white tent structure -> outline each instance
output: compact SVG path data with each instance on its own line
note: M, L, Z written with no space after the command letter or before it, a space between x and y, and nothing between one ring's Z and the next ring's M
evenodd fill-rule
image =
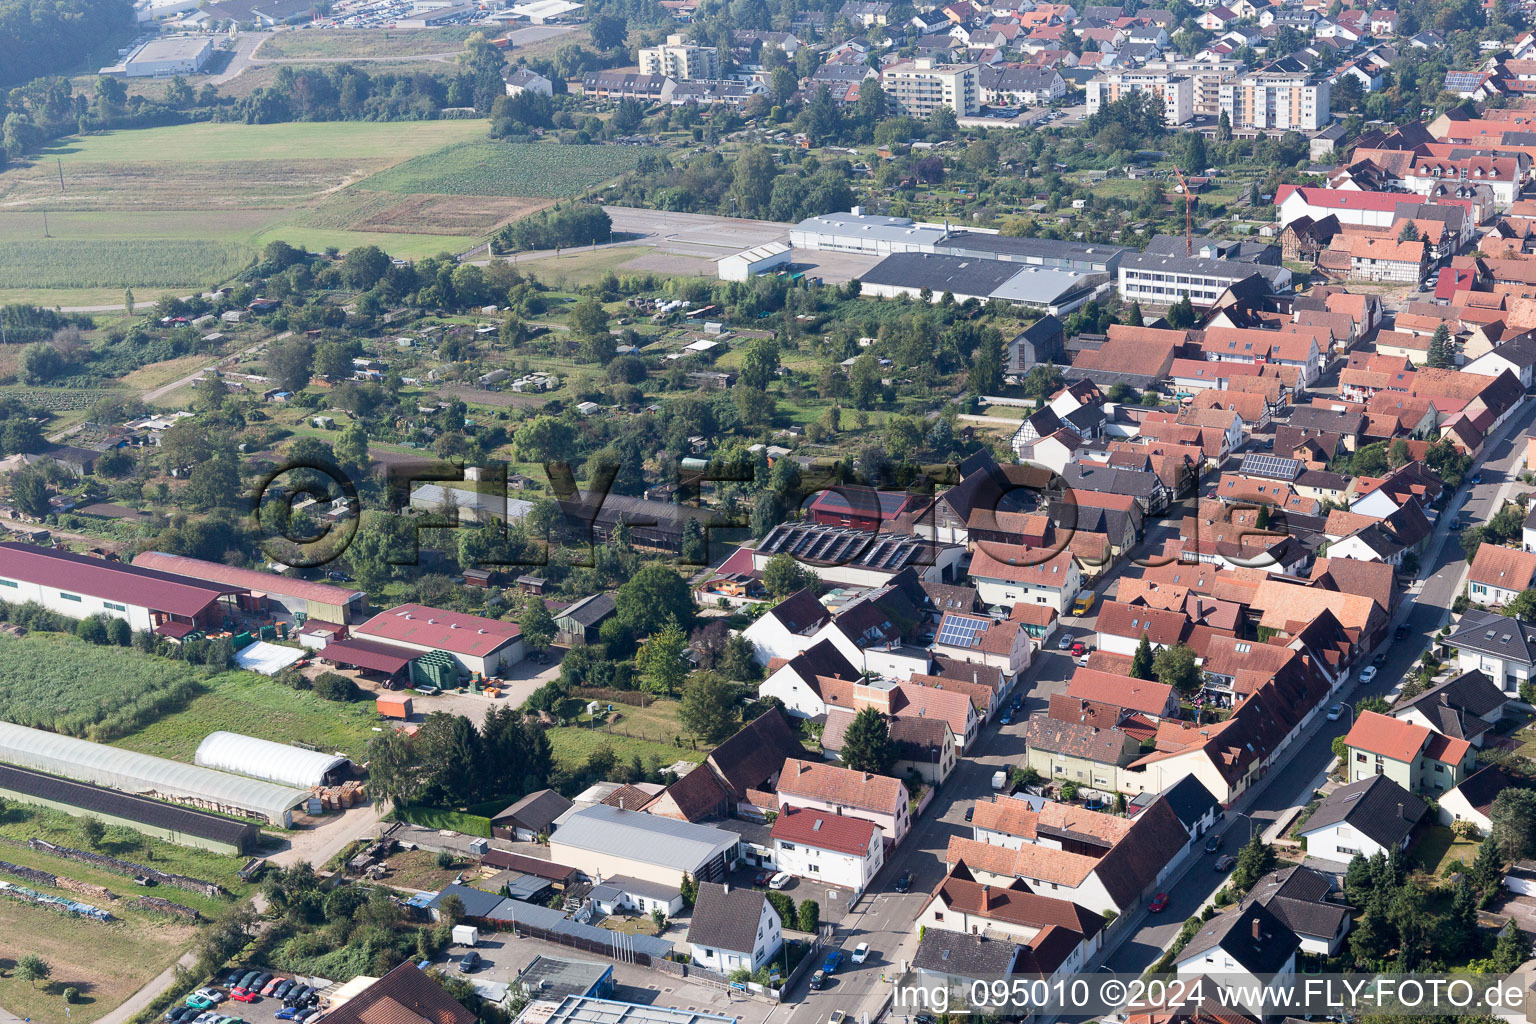
M307 799L307 791L249 778L0 721L0 761L128 793L179 802L238 816L256 818L286 827L291 824L291 809Z
M250 644L236 653L235 659L239 667L266 675L273 676L285 668L304 657L308 652L302 649L259 641Z
M200 744L194 758L197 765L306 789L329 784L338 774L344 774L350 763L349 758L336 754L327 754L267 740L224 731L210 733Z

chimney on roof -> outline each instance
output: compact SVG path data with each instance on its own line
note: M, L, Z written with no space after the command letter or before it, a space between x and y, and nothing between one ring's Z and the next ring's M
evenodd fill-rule
M1404 804L1402 802L1398 802L1397 806L1397 810L1399 818L1405 818L1404 808Z
M981 890L981 902L983 910L989 909L991 897L990 885L983 884Z
M1260 941L1262 937L1261 934L1261 924L1260 919L1255 916L1252 921L1252 936L1255 941Z

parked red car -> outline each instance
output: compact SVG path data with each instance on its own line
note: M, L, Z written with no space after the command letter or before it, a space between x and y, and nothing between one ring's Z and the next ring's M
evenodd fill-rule
M1170 901L1169 893L1159 893L1154 896L1149 905L1149 911L1153 913L1161 913L1166 909Z
M1082 642L1074 642L1070 650L1074 656L1079 656L1087 653L1088 649L1086 645Z

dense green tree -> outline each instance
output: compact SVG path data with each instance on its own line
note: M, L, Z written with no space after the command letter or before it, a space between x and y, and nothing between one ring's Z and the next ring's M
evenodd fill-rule
M1520 788L1506 788L1498 794L1491 808L1489 840L1494 844L1502 860L1511 863L1528 859L1536 852L1536 791Z
M675 695L687 676L687 665L682 658L687 645L687 636L676 622L670 621L651 635L647 643L641 647L637 660L641 680L648 691L665 696Z
M629 580L620 586L615 596L616 617L640 637L649 636L670 621L685 629L692 624L694 613L692 595L687 582L675 571L667 566L652 564L642 568Z
M1130 669L1130 675L1135 678L1147 680L1154 680L1154 653L1151 646L1148 634L1144 632L1141 637L1139 644L1134 654Z
M706 743L717 744L734 733L740 723L740 687L717 672L701 670L691 674L684 686L682 699L678 707L678 720L692 733Z
M1449 331L1445 323L1441 323L1436 329L1430 340L1427 352L1427 365L1436 368L1450 368L1454 366L1454 348Z
M525 605L519 618L519 624L525 643L537 651L548 647L554 640L557 630L553 619L543 599L536 597Z
M1153 662L1153 672L1159 682L1172 687L1183 695L1190 695L1197 691L1201 684L1201 674L1194 650L1181 642L1165 647L1158 651Z
M839 755L844 766L855 771L868 772L878 775L890 775L897 753L889 735L888 725L883 715L874 707L864 707L857 712L845 731L842 748Z
M814 571L802 565L791 554L781 552L770 557L764 566L762 577L764 587L772 597L786 597L800 590L815 586L818 579Z

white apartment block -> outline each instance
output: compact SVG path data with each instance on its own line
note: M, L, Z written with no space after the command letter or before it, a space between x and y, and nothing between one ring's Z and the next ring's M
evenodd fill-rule
M1139 68L1140 72L1160 72L1178 76L1188 76L1192 82L1192 109L1194 115L1218 116L1221 109L1221 84L1242 73L1243 63L1236 61L1204 62L1192 60L1169 61L1150 62ZM1194 172L1199 173L1198 167Z
M1110 72L1090 81L1087 86L1087 111L1090 116L1103 106L1116 102L1125 96L1137 93L1153 93L1162 101L1164 120L1169 125L1181 125L1189 122L1194 117L1194 79L1186 74L1154 69L1150 67Z
M668 77L678 81L699 79L712 80L721 78L721 66L718 48L688 44L682 35L669 35L666 45L639 49L638 54L640 74Z
M1324 79L1313 79L1304 73L1275 73L1255 72L1222 83L1220 87L1220 110L1227 114L1234 129L1259 129L1313 131L1326 127L1330 121L1330 84Z
M959 116L973 115L979 111L979 66L975 64L953 65L938 65L930 58L919 58L913 61L891 65L880 73L881 86L887 98L894 102L900 113L915 117L925 117L938 107L949 106Z

